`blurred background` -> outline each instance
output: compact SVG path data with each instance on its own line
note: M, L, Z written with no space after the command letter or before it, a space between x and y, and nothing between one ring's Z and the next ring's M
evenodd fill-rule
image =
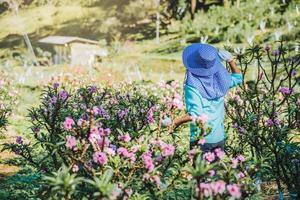
M299 0L140 0L0 0L0 63L1 69L10 73L18 83L29 85L47 82L54 76L78 76L83 75L97 81L106 80L112 81L127 80L154 80L177 79L182 80L184 69L181 62L181 50L190 43L200 42L209 43L219 47L226 45L233 48L235 52L243 51L254 43L263 44L282 39L289 41L291 47L298 51L300 30L299 26L300 12Z
M18 106L12 126L12 132L21 132L28 107L38 102L42 87L52 81L71 82L75 80L90 83L94 83L142 80L155 82L172 79L182 81L184 77L184 69L181 59L181 54L184 47L191 43L199 42L212 44L220 48L226 47L232 49L233 53L244 52L246 48L256 44L264 46L279 40L285 40L293 51L298 52L300 31L300 10L299 0L146 0L19 0L0 0L0 66L1 74L9 77L17 88L19 93L21 106ZM251 69L247 77L251 79Z

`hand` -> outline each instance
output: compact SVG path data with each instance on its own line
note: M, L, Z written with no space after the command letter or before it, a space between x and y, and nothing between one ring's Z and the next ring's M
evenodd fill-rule
M227 62L231 62L233 59L233 57L231 53L225 50L219 50L218 53L221 59L227 61Z
M172 119L168 117L164 118L161 122L161 126L164 127L170 127L168 126L172 125Z
M177 120L172 121L172 119L168 117L167 117L163 119L162 118L160 125L162 126L160 127L166 128L168 129L168 133L171 134L173 131L176 125L175 126L175 121Z

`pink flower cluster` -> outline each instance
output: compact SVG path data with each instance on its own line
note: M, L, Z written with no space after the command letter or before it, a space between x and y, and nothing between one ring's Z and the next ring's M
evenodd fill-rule
M119 135L118 138L118 140L126 142L129 142L131 139L130 135L128 133L124 135Z
M89 140L91 143L95 143L100 146L106 147L109 146L110 142L107 136L109 136L111 132L112 131L108 128L104 129L105 128L101 128L94 126L96 127L92 127L89 136Z
M192 116L192 123L195 123L193 124L198 123L205 124L207 122L208 118L209 117L205 114L202 114L202 115L195 117L196 116Z
M238 186L235 184L230 184L228 185L227 186L227 190L232 197L236 199L242 198L241 197L241 192L239 186Z
M129 152L125 147L120 147L117 149L117 153L121 156L125 158L129 158L133 164L134 161L135 163L136 158L135 154L133 152Z
M153 183L158 187L160 187L161 183L160 177L157 175L150 176L150 174L146 173L143 175L143 178L144 180L148 180Z
M174 95L174 97L172 103L173 107L178 108L176 109L182 110L184 106L183 104L182 97L182 96L177 93Z
M228 184L226 187L226 183L224 181L220 180L218 181L207 183L201 183L199 184L199 188L203 193L205 197L215 196L216 195L220 195L224 194L226 190L230 194L233 199L237 199L241 198L241 192L239 186L238 186L235 184Z
M267 127L271 127L275 125L280 125L281 122L280 121L278 118L273 119L275 120L269 119L267 119L265 123L266 128Z
M149 124L153 123L155 121L154 116L154 112L157 111L157 107L155 106L153 106L148 110L146 118L146 122Z
M279 88L279 92L281 92L283 94L288 95L293 93L293 89L289 87L281 87Z
M239 154L236 158L232 158L231 161L232 162L231 165L232 168L237 168L239 161L241 162L241 163L245 161L245 160L244 156L240 155Z
M209 197L213 195L223 194L225 192L226 188L226 183L224 181L220 180L219 181L207 183L200 183L199 187L200 189L203 193L205 197Z
M144 167L149 171L147 172L152 172L155 166L154 165L151 153L149 152L145 152L147 153L143 153L142 156L141 155L144 165Z
M208 152L204 154L203 157L208 163L210 163L214 161L215 160L215 156L214 152Z
M103 166L104 165L107 163L107 157L105 153L100 151L98 151L94 153L93 156L93 160L94 162Z
M159 139L157 140L151 140L150 143L154 145L158 145L161 148L162 154L164 157L172 156L174 154L175 150L176 149L174 145L165 143L165 142Z
M220 160L224 158L225 154L224 151L223 151L219 148L218 148L213 151L215 152L208 152L203 155L203 159L205 159L209 164L215 160L216 158L220 159Z
M164 157L171 156L173 155L175 151L175 147L173 145L169 144L167 144L163 143L161 146L162 150L162 154Z
M63 123L63 128L68 131L69 130L71 130L73 125L75 124L74 120L70 117L66 117L64 122Z
M168 108L169 107L170 109L174 108L172 109L177 109L182 110L184 108L183 99L182 101L182 96L180 94L176 93L175 93L173 97L166 97L165 96L164 101Z
M75 137L70 135L67 135L66 138L66 142L65 146L70 149L73 150L75 149L77 145L77 141Z

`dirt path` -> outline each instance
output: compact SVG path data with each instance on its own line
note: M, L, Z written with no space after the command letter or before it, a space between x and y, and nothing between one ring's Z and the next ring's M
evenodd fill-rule
M13 175L19 171L20 169L20 167L12 165L4 164L0 163L0 180L6 179L5 178L5 177ZM0 152L0 161L1 161L13 158L17 156L17 155L12 152L6 151L2 151L4 152ZM15 141L16 135L12 133L11 133L7 135L5 139L0 139L0 149L2 146L2 144L7 143L11 143Z

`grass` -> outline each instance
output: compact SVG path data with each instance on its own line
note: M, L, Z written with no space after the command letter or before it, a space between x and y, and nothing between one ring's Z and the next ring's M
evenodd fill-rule
M18 16L17 16L11 12L7 12L0 16L0 22L1 26L5 28L0 31L0 40L2 40L10 34L17 34L21 35L25 32L37 37L37 36L53 33L53 30L60 34L66 33L66 32L70 33L69 31L70 29L66 26L74 26L73 28L79 27L85 25L85 20L90 20L98 18L103 18L105 13L101 8L89 8L73 5L57 7L52 6L44 6L32 8L27 8L21 9ZM75 30L74 34L79 34ZM73 23L77 21L82 23Z

